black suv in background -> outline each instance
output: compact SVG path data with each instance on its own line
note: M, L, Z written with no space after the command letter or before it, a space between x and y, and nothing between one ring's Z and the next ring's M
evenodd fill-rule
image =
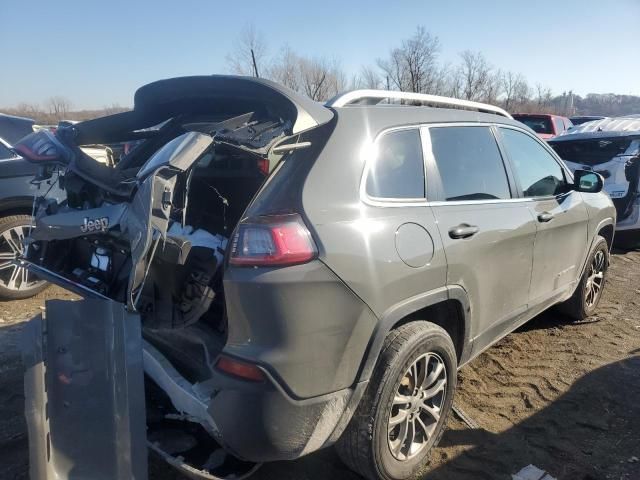
M12 150L13 144L26 135L33 132L34 121L32 119L0 114L0 299L23 299L35 295L48 285L24 268L17 266L13 262L22 251L24 238L30 226L34 194L43 194L32 181L37 170L37 166L26 161ZM53 186L49 194L59 199L64 198L64 194L57 186Z

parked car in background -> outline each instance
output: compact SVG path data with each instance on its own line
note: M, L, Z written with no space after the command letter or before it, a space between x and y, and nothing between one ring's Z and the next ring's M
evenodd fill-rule
M55 301L46 312L46 331L39 330L37 317L25 331L36 332L25 358L46 362L27 370L27 414L34 472L73 472L75 478L106 477L141 478L124 470L144 468L146 443L191 478L238 478L254 469L252 462L294 459L335 443L344 463L368 479L405 480L421 473L442 435L454 401L458 368L543 310L557 304L578 320L594 313L604 288L615 217L613 203L601 190L603 178L590 170L571 173L550 147L500 107L422 94L371 90L347 92L322 105L268 80L216 75L161 80L136 91L134 111L31 135L15 148L38 164L64 168L67 203L41 198L25 261L36 271L90 299L79 302ZM88 161L77 144L131 139L147 138L113 169ZM57 382L45 392L42 372ZM84 366L76 381L67 380L78 364ZM388 100L399 104L393 108L377 105Z
M38 194L40 188L46 188L54 198L63 199L64 193L57 184L57 174L44 184L37 185L31 182L38 168L34 165L26 161L12 149L13 144L26 135L43 129L54 131L58 127L51 125L37 125L33 119L8 115L0 113L0 299L22 299L30 297L42 291L47 284L25 269L14 264L13 260L22 253L23 240L31 227L31 218L34 195ZM110 166L114 165L115 161L112 147L104 145L82 145L82 151L97 162Z
M33 132L33 120L25 118L0 114L0 299L21 299L35 295L46 287L46 283L24 268L18 266L13 262L23 251L23 239L29 234L34 195L38 193L43 194L32 181L37 171L37 166L26 161L12 150L13 144L26 135ZM50 189L49 195L59 199L64 198L63 192L54 184L42 184L39 188Z
M513 118L531 128L541 139L548 140L565 132L573 126L570 120L566 117L549 114L539 114L519 113L517 114L513 114Z
M604 190L612 199L617 211L616 235L627 244L640 244L640 191L639 187L640 171L640 118L636 116L623 117L606 118L577 126L566 133L551 140L550 145L572 170L592 170L604 176Z
M574 116L569 119L573 125L574 126L581 125L581 124L597 120L601 120L606 118L608 117L600 116Z

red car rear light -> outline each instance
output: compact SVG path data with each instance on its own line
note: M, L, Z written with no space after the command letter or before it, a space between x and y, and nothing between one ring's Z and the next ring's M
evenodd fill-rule
M26 136L17 143L14 147L15 151L27 160L33 163L43 163L63 160L65 149L55 137L54 134L46 130L41 130Z
M265 380L265 375L263 371L255 365L247 362L240 361L224 355L221 355L216 364L217 369L227 374L246 380L257 382L261 382Z
M298 264L308 262L317 256L317 249L309 231L298 213L278 216L265 216L246 220L240 223L232 239L230 265L247 266L281 266Z
M266 158L259 158L257 161L257 166L260 172L264 174L265 176L269 174L269 160Z

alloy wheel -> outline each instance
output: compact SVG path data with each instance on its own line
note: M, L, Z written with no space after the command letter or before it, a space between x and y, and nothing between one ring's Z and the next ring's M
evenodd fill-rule
M588 309L592 308L597 302L602 291L604 283L604 275L606 259L605 253L601 250L598 250L594 256L590 266L589 272L585 286L585 302Z
M23 291L38 287L46 283L39 279L25 268L15 263L18 256L23 254L25 231L28 227L26 226L15 226L0 233L0 285L10 290Z
M447 372L445 364L441 357L434 353L428 353L421 356L411 365L402 378L395 393L388 422L388 446L393 456L398 460L403 461L411 459L420 453L427 445L436 430L445 400L447 380Z

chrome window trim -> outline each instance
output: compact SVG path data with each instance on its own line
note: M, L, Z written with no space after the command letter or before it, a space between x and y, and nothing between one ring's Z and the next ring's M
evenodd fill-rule
M436 123L419 123L385 128L376 135L371 143L374 144L385 134L393 131L413 129L418 129L423 147L423 155L425 187L425 199L387 198L371 197L366 192L366 181L370 166L369 158L364 159L364 165L360 183L360 201L372 207L385 207L448 206L523 203L536 202L564 198L572 193L572 191L553 196L535 197L514 197L507 199L475 200L443 201L428 201L426 169L427 155L431 156L433 161L433 155L431 150L426 151L425 147L430 145L430 137L428 133L429 128L454 127L469 127L467 126L506 128L518 131L527 135L544 147L553 157L567 176L568 180L573 181L573 174L550 146L524 128L514 125L492 122L440 122Z

